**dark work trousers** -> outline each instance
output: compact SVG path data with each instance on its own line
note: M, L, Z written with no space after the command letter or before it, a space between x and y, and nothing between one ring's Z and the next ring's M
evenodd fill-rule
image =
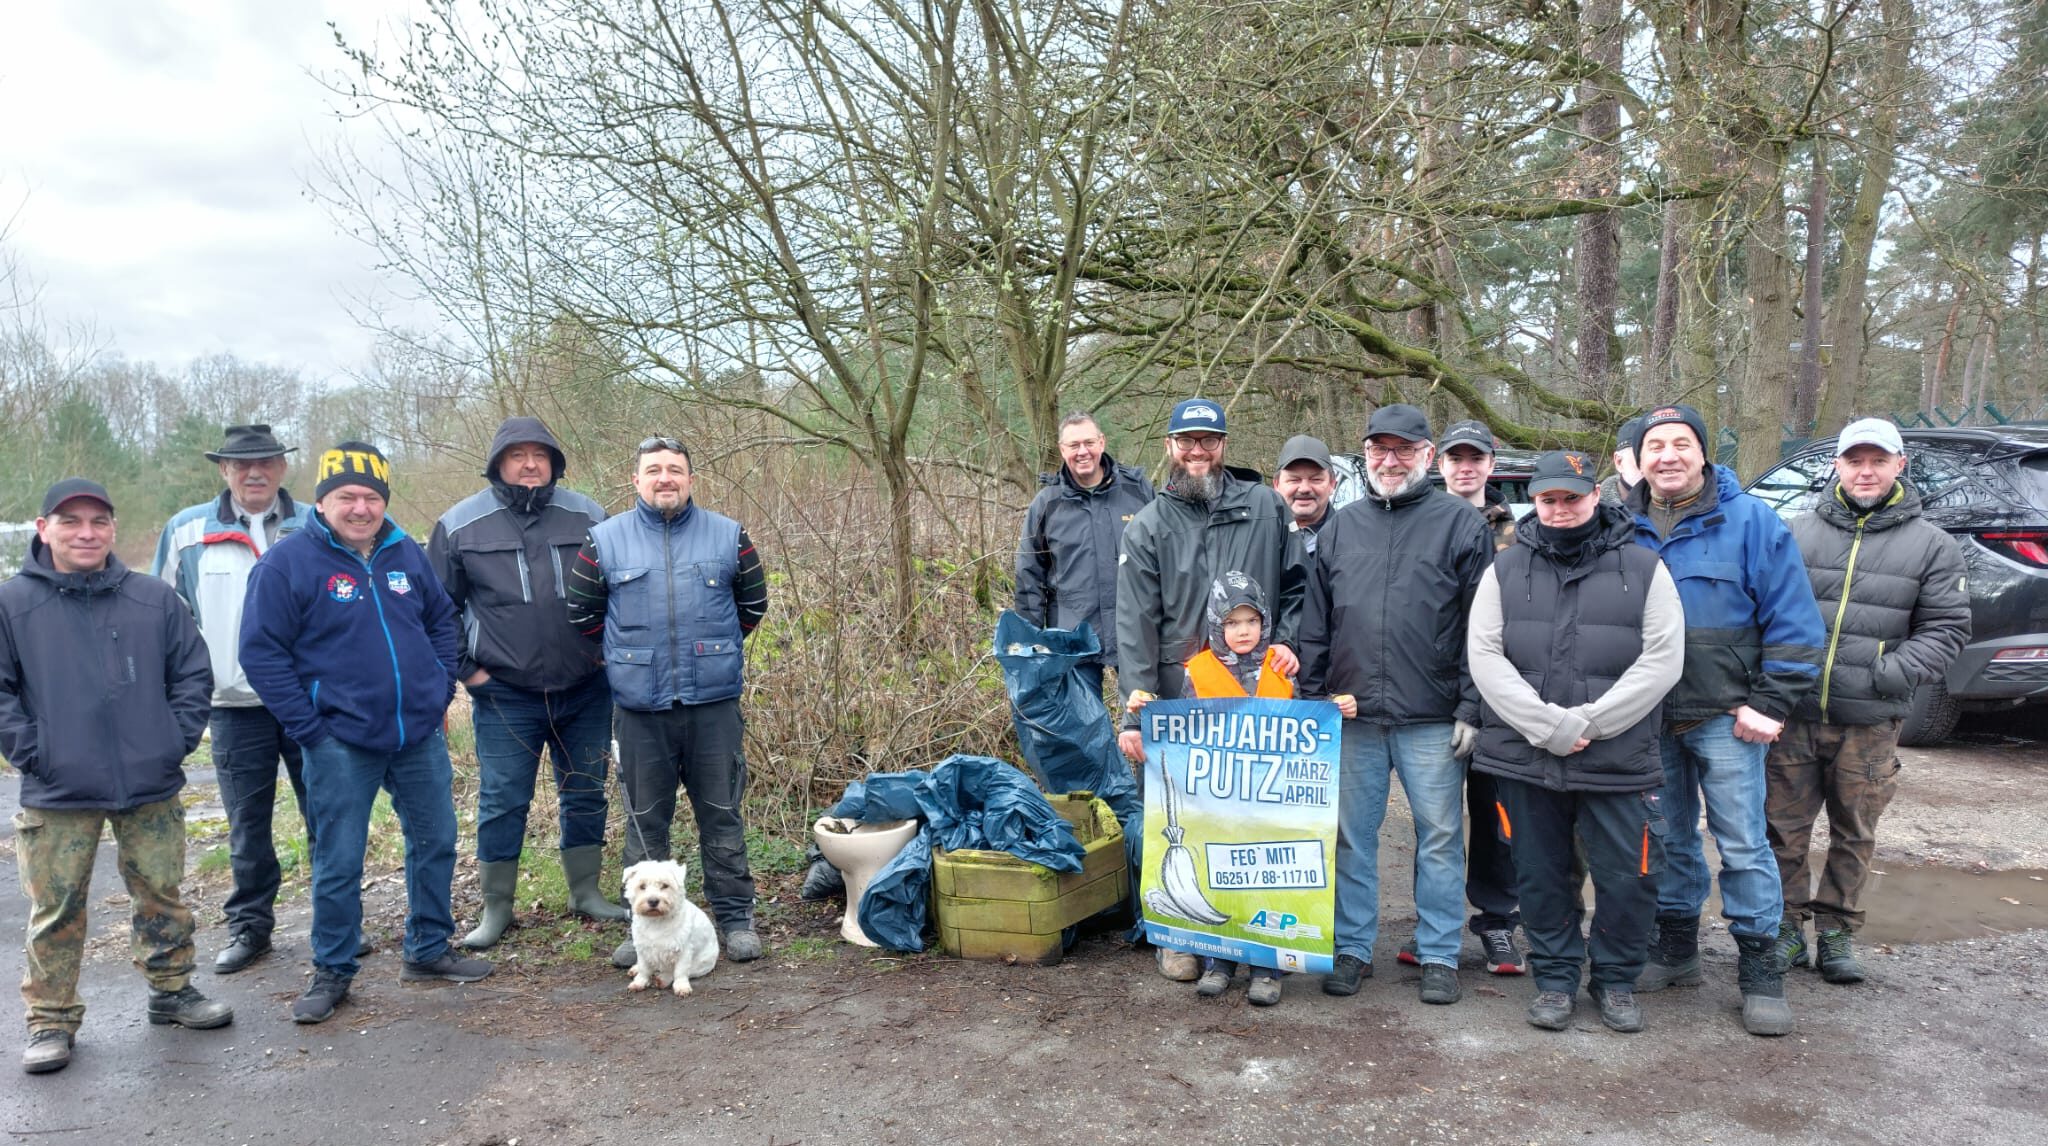
M1815 920L1817 930L1859 930L1865 916L1858 903L1872 863L1877 823L1895 794L1901 765L1896 750L1901 723L1897 718L1871 726L1841 726L1797 719L1787 722L1783 735L1771 746L1766 762L1768 835L1779 866L1786 919ZM1816 816L1826 806L1831 836L1817 889L1810 883L1809 848Z
M1496 777L1468 769L1466 791L1472 830L1468 836L1466 895L1474 913L1469 925L1473 934L1512 929L1519 920L1515 862L1509 844L1502 834L1497 811Z
M213 764L229 827L229 848L233 888L224 906L230 935L246 934L267 943L274 929L274 901L281 885L281 869L276 853L272 828L276 799L278 764L282 761L302 822L306 822L307 856L312 854L313 830L307 816L301 752L266 707L214 707L210 717Z
M1575 878L1574 833L1582 844L1596 890L1590 944L1591 984L1602 987L1632 987L1645 962L1656 911L1658 878L1664 867L1665 824L1658 792L1612 794L1556 791L1515 780L1496 778L1501 808L1505 811L1518 878L1523 927L1529 943L1531 969L1538 991L1577 992L1589 950L1580 928L1583 912L1579 881Z
M672 859L670 834L679 786L687 793L698 829L701 871L707 901L722 932L751 926L756 890L747 859L743 807L747 773L743 753L743 725L738 698L648 712L618 708L616 725L620 774L627 804L625 867L646 859Z

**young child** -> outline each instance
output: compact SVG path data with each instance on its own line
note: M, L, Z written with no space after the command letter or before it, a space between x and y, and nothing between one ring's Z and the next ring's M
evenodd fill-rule
M1189 693L1196 698L1256 697L1278 699L1293 699L1293 682L1271 666L1271 616L1258 583L1243 572L1230 571L1213 583L1206 606L1208 646L1185 664ZM1235 962L1206 956L1196 990L1200 997L1215 997L1224 994L1238 966ZM1280 971L1252 965L1247 996L1255 1006L1277 1005L1281 996Z

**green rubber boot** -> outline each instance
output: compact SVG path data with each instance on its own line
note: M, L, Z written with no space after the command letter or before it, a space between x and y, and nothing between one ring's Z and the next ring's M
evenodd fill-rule
M569 908L577 913L601 922L625 921L629 913L622 907L606 900L599 889L602 849L600 844L560 850L560 858L568 889Z
M478 950L487 949L496 945L513 920L513 905L517 885L519 865L517 860L479 863L479 879L483 896L483 912L478 927L462 939L462 947Z

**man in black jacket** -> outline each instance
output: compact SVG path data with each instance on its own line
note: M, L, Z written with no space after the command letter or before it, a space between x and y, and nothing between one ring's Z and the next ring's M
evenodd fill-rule
M1117 558L1123 532L1136 513L1154 498L1153 488L1139 468L1117 464L1105 451L1104 433L1092 415L1076 411L1060 422L1058 445L1064 462L1057 473L1041 475L1041 488L1030 504L1017 551L1014 611L1041 628L1077 629L1083 622L1091 626L1101 645L1101 654L1079 665L1101 695L1106 667L1117 666L1116 603Z
M470 694L479 768L477 851L484 912L478 926L461 941L472 950L492 948L512 921L520 857L543 746L551 758L557 795L560 855L571 910L600 921L624 921L628 913L603 897L599 879L608 809L605 790L613 702L597 644L568 623L567 574L590 527L607 516L593 499L558 485L566 470L566 457L549 429L537 417L508 417L496 432L484 474L490 485L442 515L430 538L429 557L463 622L464 644L459 674Z
M1127 708L1118 748L1134 763L1145 762L1134 702L1189 696L1183 665L1202 648L1206 637L1205 607L1215 578L1228 571L1239 570L1272 593L1275 669L1290 674L1299 664L1291 645L1300 620L1305 556L1288 507L1270 485L1238 477L1223 467L1228 430L1222 405L1203 397L1179 402L1170 417L1166 438L1169 478L1165 489L1134 516L1123 537L1117 576L1118 683ZM1192 953L1158 950L1160 973L1178 981L1194 981L1200 970Z
M147 1015L151 1023L209 1030L232 1022L232 1010L188 985L194 965L193 916L180 897L185 851L182 761L198 744L207 721L213 679L207 650L191 615L166 581L131 573L114 554L115 518L111 498L99 484L75 477L52 485L45 497L28 559L20 574L0 586L0 752L22 775L16 842L21 884L31 901L23 992L31 1034L22 1065L31 1074L66 1067L85 1009L77 990L86 932L89 884L101 830L111 824L122 876L131 900L133 958L151 986Z
M1376 409L1366 431L1367 495L1338 510L1320 534L1301 626L1300 696L1334 698L1344 714L1336 869L1335 967L1324 983L1325 993L1350 996L1370 973L1378 926L1378 839L1394 771L1398 770L1415 822L1416 949L1423 971L1420 993L1424 1003L1451 1004L1460 997L1456 971L1464 912L1463 763L1477 738L1478 696L1465 665L1468 606L1494 551L1485 522L1464 502L1427 482L1433 452L1427 417L1416 407L1398 404Z
M1783 882L1784 910L1779 933L1779 958L1788 967L1815 961L1823 978L1832 983L1860 983L1865 971L1852 952L1851 936L1864 920L1857 903L1872 859L1876 823L1894 794L1900 766L1895 752L1902 722L1917 688L1941 679L1969 638L1971 615L1963 558L1951 537L1922 518L1919 494L1904 480L1905 446L1895 425L1873 417L1853 423L1837 438L1836 476L1813 511L1791 525L1827 630L1819 689L1803 698L1766 760L1768 834ZM1810 884L1808 848L1815 817L1824 804L1829 812L1830 843L1817 891ZM1803 933L1805 920L1815 920L1817 952L1809 952Z
M1583 873L1575 862L1574 840L1581 840L1596 889L1589 986L1604 1025L1624 1033L1643 1029L1632 988L1646 958L1663 862L1662 773L1658 748L1661 701L1683 671L1684 615L1673 579L1654 554L1635 544L1633 522L1622 507L1598 503L1592 458L1580 453L1554 452L1540 458L1529 486L1537 514L1484 575L1474 600L1467 645L1472 675L1482 699L1479 741L1472 769L1496 780L1498 804L1483 811L1511 840L1538 994L1527 1012L1532 1025L1559 1031L1569 1027L1590 944L1581 933Z

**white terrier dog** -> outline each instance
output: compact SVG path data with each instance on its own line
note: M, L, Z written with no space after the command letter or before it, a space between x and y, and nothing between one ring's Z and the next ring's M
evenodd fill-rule
M642 861L623 871L623 897L632 913L631 935L637 957L628 989L641 992L651 984L671 983L674 995L685 997L692 993L690 979L710 973L719 956L718 933L708 918L685 894L686 865L665 861Z

